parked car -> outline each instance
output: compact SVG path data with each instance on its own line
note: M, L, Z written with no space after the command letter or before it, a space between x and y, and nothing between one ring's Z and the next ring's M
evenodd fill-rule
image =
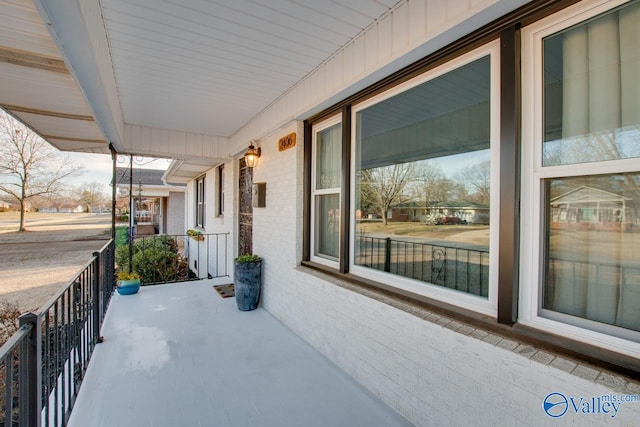
M463 219L453 216L443 216L437 219L436 223L437 225L454 224L467 224L467 221Z

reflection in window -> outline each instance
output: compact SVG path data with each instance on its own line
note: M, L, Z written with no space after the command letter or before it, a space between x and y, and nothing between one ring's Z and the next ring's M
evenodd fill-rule
M488 55L362 110L356 112L355 161L355 264L484 297L488 297L490 185L490 61Z
M316 184L315 188L318 190L323 189L340 188L341 155L342 125L338 124L317 133L316 138Z
M610 175L551 179L546 181L546 197L547 201L545 279L543 291L543 308L603 323L640 331L640 225L638 218L640 203L640 174L614 174Z
M547 166L640 157L640 53L638 46L638 29L640 25L640 2L635 2L597 18L544 39L544 134L543 165Z
M318 233L315 243L315 255L335 259L339 258L339 226L340 222L339 209L339 194L324 195L316 196L316 221Z

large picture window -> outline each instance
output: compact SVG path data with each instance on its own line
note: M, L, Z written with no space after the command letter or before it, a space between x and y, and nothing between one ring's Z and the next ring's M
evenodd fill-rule
M589 7L571 8L525 30L525 68L532 71L527 77L529 92L525 91L525 98L530 109L525 111L523 212L532 212L524 221L524 242L534 243L522 246L523 258L522 285L524 289L522 319L536 326L557 328L576 338L607 345L620 351L637 354L640 347L628 341L640 342L640 171L638 159L640 155L640 56L640 1L627 2L590 2Z
M339 260L340 242L340 210L342 126L339 117L321 123L314 127L313 147L312 210L312 260L336 267Z
M492 268L491 243L494 232L491 222L493 215L492 198L498 194L495 182L497 144L491 144L497 136L493 124L497 96L492 95L492 73L498 72L492 65L492 45L458 60L390 93L354 107L353 152L354 165L353 218L353 272L422 294L443 298L463 305L466 297L468 307L494 313L495 300Z

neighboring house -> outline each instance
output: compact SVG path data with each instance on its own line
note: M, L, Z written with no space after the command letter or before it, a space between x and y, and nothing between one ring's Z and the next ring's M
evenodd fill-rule
M133 167L132 193L130 193L130 168L116 168L116 182L117 192L123 197L129 198L132 194L134 216L137 225L136 230L137 234L157 234L184 235L186 231L185 218L185 200L186 184L180 184L171 185L163 181L164 170L144 169Z
M7 6L6 22L21 22L19 36L5 38L9 53L20 51L16 60L2 62L0 104L63 150L129 153L175 159L163 177L186 193L185 226L207 233L228 233L228 272L237 254L256 253L264 257L262 307L415 425L546 425L558 402L544 400L553 392L590 402L598 396L639 393L637 388L626 389L628 378L640 376L640 292L636 278L640 270L640 233L555 228L554 218L569 210L570 193L584 193L586 188L615 188L621 216L640 204L640 53L640 2L619 0L363 0L348 6L346 2L252 2L250 11L235 0L208 2L146 2L146 7L116 0L51 2L36 0L28 21ZM433 161L454 174L469 174L464 187L483 189L472 169L490 159L489 169L488 250L474 248L463 239L447 247L447 236L424 236L439 244L401 240L391 236L364 236L360 221L368 171L383 167ZM158 196L134 178L133 197L139 191L146 213L165 213ZM625 404L615 421L632 426L640 417L640 403ZM584 415L584 423L608 423L610 415ZM250 166L244 153L261 151L256 165ZM39 68L23 58L31 45ZM127 179L117 173L117 185L127 187ZM580 418L569 418L566 424L581 424ZM440 234L453 227L434 227Z
M57 207L42 207L38 209L38 212L43 213L57 213L59 212Z
M434 202L429 204L414 202L407 202L391 208L391 215L390 220L394 221L409 222L438 223L443 217L452 218L457 218L462 222L472 224L488 224L490 216L490 207L472 202L464 201L466 202Z
M81 213L85 211L83 205L82 205L65 204L58 207L57 210L58 213Z
M624 197L612 192L585 186L581 186L550 200L552 226L556 228L575 229L607 230L632 231L638 224L638 206L637 201L630 197Z
M42 207L37 210L41 213L79 213L84 212L84 208L82 205L64 204L59 206L54 207L48 206L50 207Z

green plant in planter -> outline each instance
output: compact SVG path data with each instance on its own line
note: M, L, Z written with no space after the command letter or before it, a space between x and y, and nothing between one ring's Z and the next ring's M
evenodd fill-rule
M195 239L196 240L200 241L204 240L204 236L202 234L199 230L191 229L190 229L185 233L189 236Z
M117 275L118 281L117 286L117 290L119 294L124 295L129 295L137 293L140 288L141 278L139 274L135 272L130 272L126 271L119 271Z
M117 277L119 281L121 281L140 280L141 276L137 273L135 272L121 271L117 273Z
M256 262L261 260L260 256L253 254L244 254L246 255L241 255L237 257L235 261L238 263L245 263Z
M262 259L257 255L249 254L239 256L235 259L234 272L234 278L235 298L239 310L244 311L248 311L256 309L259 303L261 291L261 275Z

